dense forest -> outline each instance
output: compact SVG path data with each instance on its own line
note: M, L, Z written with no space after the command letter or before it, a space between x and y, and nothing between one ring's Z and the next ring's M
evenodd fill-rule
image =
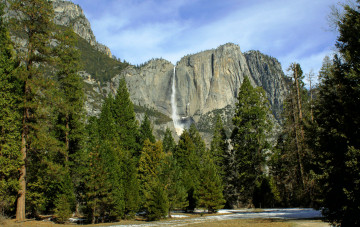
M44 0L12 0L10 7L18 14L12 17L3 17L5 6L1 3L0 14L0 216L15 217L19 221L51 214L58 223L64 223L74 214L85 218L88 223L110 222L122 219L131 219L140 214L148 220L157 220L171 216L170 211L180 209L189 212L199 209L215 212L224 207L312 207L322 210L325 221L342 226L360 226L360 112L360 65L360 1L355 7L344 6L344 14L337 17L338 39L336 44L337 52L332 58L326 57L319 75L319 84L315 87L306 88L303 80L306 75L311 79L311 74L304 74L299 64L294 63L289 66L288 82L289 92L284 104L282 129L275 144L270 139L273 125L266 96L262 88L252 86L249 79L245 78L239 90L233 122L234 128L230 136L226 136L221 117L217 115L211 146L207 148L195 125L184 131L176 143L169 128L158 142L152 133L152 123L147 114L140 124L135 117L134 106L130 99L125 79L121 80L115 97L109 95L102 105L101 114L97 117L87 117L84 108L85 97L82 78L77 73L82 67L76 36L71 29L60 29L52 23L53 9L50 1ZM26 45L20 48L10 38L10 32L26 40Z

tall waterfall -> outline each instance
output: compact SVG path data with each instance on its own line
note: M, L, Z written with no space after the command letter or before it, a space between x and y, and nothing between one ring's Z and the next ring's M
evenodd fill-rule
M179 116L177 115L177 111L176 94L176 77L175 79L176 73L176 66L174 66L172 82L172 90L171 99L172 113L172 117L174 124L175 129L177 134L180 135L181 135L184 129L182 124L181 124L179 120Z

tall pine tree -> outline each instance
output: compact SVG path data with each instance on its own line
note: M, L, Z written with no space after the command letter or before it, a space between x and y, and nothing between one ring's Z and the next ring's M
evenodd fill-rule
M268 108L268 104L266 96L262 88L259 87L255 88L251 85L249 78L245 77L240 89L237 99L235 114L233 118L234 129L231 137L235 162L234 164L233 181L235 192L235 201L233 201L233 205L242 206L253 206L253 202L252 199L256 184L263 174L264 160L264 153L269 147L267 140L268 133L270 132L272 125L271 121L268 117L270 113Z
M22 82L22 97L21 149L23 164L20 170L20 175L19 179L20 185L19 196L17 200L17 209L16 216L17 220L21 221L25 219L25 211L26 179L33 182L31 190L36 190L44 179L36 180L40 179L36 170L40 167L35 164L38 158L34 155L48 150L55 152L59 151L59 145L55 138L51 128L54 124L52 114L53 110L51 104L51 88L55 87L52 80L44 77L44 73L39 64L49 61L50 50L49 45L53 23L53 9L50 1L42 0L13 0L11 8L19 14L13 18L14 32L20 34L27 40L24 50L19 52L19 57L23 65L23 69L19 77ZM51 164L46 162L50 159L41 160L45 166L50 167ZM33 168L33 172L27 174L27 167ZM47 156L53 156L53 152Z
M339 51L340 56L335 55L332 66L324 68L321 74L318 97L315 108L314 117L317 127L317 134L316 149L318 158L319 158L321 182L323 186L322 198L323 213L328 221L334 224L344 226L356 226L360 225L360 219L358 214L360 210L359 206L360 202L360 177L359 173L360 165L360 137L359 133L360 123L359 99L360 95L360 60L359 56L360 44L360 5L358 0L355 9L345 5L345 14L338 19L339 37L336 45Z
M17 197L17 193L19 189L18 176L19 178L18 170L22 164L20 149L20 123L21 117L19 105L19 96L21 93L20 84L15 75L18 65L15 59L15 54L8 30L3 18L3 4L0 4L0 110L0 190L0 213L13 214L9 212L14 210L13 204L15 203Z

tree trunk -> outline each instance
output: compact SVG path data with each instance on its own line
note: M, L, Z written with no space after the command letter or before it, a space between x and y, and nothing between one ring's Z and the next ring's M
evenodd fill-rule
M299 120L297 116L296 115L296 108L294 108L295 106L293 99L292 98L293 112L293 116L295 125L294 129L295 131L295 135L297 150L296 148L298 159L299 165L301 177L301 180L303 184L304 187L305 185L304 174L304 170L302 160L301 151L302 147L300 142L299 139L298 131L299 125Z
M302 110L301 99L299 83L298 79L297 68L297 64L294 64L295 69L294 70L294 77L296 86L297 94L297 101L299 116L299 123L298 121L300 128L301 136L302 138L301 143L303 142L304 138L304 131L302 125Z
M21 149L22 159L23 163L21 167L20 172L19 182L20 188L18 192L17 204L16 211L16 220L19 221L24 221L25 219L25 204L26 184L26 162L25 164L27 152L26 149L26 140L27 134L26 125L26 121L28 113L28 109L25 108L23 116L23 122L22 120L23 127L21 137Z
M65 143L66 147L65 156L66 165L67 165L69 156L69 118L70 117L66 116L66 124L65 139Z

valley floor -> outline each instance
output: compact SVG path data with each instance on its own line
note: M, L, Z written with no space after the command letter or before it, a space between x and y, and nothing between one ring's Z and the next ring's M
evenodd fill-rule
M225 226L223 227L242 226L246 227L249 226L259 226L273 227L277 226L282 227L299 227L328 226L330 225L320 220L321 216L321 212L311 209L292 208L294 209L268 209L254 210L250 209L234 210L221 210L216 214L211 215L198 213L193 214L179 213L173 213L173 218L155 222L134 221L123 221L115 223L109 223L93 225L87 225L90 226L110 226L115 227L132 226L136 227L157 226L185 226L198 227L203 226L216 227ZM53 227L77 226L73 224L71 225L60 225L47 221L29 221L21 223L16 223L13 221L8 221L6 226L17 227L49 227Z

